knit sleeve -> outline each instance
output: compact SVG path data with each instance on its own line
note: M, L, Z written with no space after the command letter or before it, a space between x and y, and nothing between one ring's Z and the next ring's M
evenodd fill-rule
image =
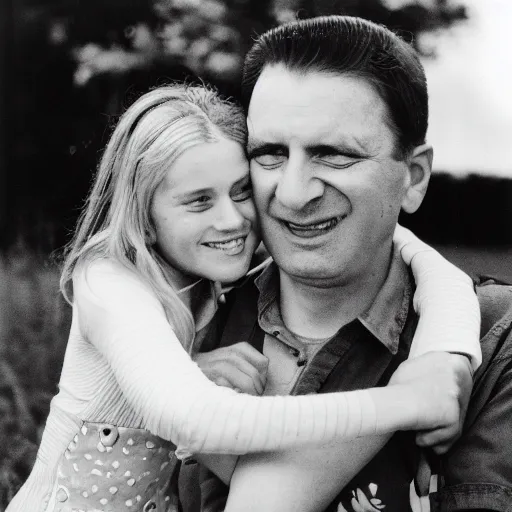
M430 351L441 351L467 354L470 358L474 371L478 368L482 360L480 341L480 311L477 298L471 278L443 257L431 247L417 238L412 232L398 225L393 238L406 264L410 265L416 282L416 291L414 297L414 307L419 316L419 321L411 348L410 356L415 357Z
M135 274L115 263L101 259L90 264L74 277L74 296L82 335L101 353L110 366L122 391L131 405L145 420L146 428L153 433L171 441L190 453L223 453L240 454L259 451L271 451L309 443L322 443L334 440L375 434L407 428L411 415L403 403L388 407L380 394L373 397L370 390L297 397L255 397L237 393L228 388L220 387L208 380L182 347L166 318L163 308L152 292ZM393 401L396 394L392 389L389 395ZM387 387L375 391L386 392Z

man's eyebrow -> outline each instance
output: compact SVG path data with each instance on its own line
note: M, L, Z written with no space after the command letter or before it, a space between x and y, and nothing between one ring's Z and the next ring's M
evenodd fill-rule
M364 150L358 143L356 149L352 146L341 144L320 144L307 147L309 154L329 156L328 155L342 154L348 156L360 157L366 154L366 150Z
M249 156L256 156L262 154L274 153L278 151L283 151L287 147L283 144L275 143L271 143L263 141L253 139L248 141L247 148L247 152Z
M351 144L337 143L312 144L306 148L309 153L314 154L334 154L338 153L356 156L363 156L367 154L369 150L365 143L365 140L354 139ZM272 143L257 139L249 139L247 146L247 154L250 156L257 156L261 154L270 154L289 150L286 145L281 143Z

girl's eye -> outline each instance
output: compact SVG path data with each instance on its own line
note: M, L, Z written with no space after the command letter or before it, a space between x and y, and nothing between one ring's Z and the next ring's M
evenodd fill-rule
M193 201L192 200L192 204L203 204L209 201L210 197L205 195L197 198Z
M250 185L246 185L248 186L245 186L240 190L235 193L232 197L233 201L238 202L242 202L252 198L252 186Z
M192 209L198 211L200 211L208 208L210 205L211 198L208 196L205 195L198 197L191 201L187 203L187 206Z

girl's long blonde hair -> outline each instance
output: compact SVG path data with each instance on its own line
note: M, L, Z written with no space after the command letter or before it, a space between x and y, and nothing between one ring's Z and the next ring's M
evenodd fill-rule
M135 272L152 288L164 307L169 321L185 348L191 350L195 332L194 321L190 311L179 298L177 289L162 270L162 260L148 241L156 237L150 213L151 203L155 190L177 158L188 149L199 144L217 141L224 136L245 146L247 133L244 113L237 105L220 97L217 92L205 86L170 85L157 88L142 96L126 110L119 120L102 156L93 186L79 220L75 234L66 251L60 283L61 290L67 301L72 302L72 277L76 268L97 258L111 258Z

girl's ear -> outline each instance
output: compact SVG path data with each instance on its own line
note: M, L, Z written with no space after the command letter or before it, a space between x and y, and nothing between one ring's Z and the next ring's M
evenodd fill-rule
M414 149L408 159L408 182L405 194L402 201L402 209L407 213L414 213L419 207L423 200L427 190L432 170L433 150L430 145L424 144Z

